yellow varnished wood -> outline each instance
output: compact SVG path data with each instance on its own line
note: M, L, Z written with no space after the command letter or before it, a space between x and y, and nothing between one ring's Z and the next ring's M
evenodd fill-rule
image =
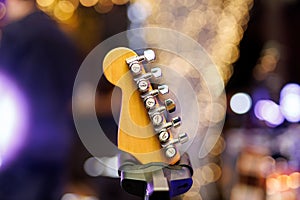
M118 145L119 149L132 154L142 163L144 164L152 162L165 162L170 164L174 164L180 159L180 155L178 154L171 159L167 159L164 154L164 152L161 148L160 143L155 133L152 125L150 122L147 111L145 108L141 98L125 60L130 57L138 55L135 52L127 48L120 47L109 52L104 59L103 64L104 76L113 84L121 88L122 92L122 101L119 124L118 137ZM151 85L149 90L152 90Z

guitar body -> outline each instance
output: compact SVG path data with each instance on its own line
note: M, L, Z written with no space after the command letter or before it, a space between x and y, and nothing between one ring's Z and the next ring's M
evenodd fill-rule
M127 48L121 47L112 50L105 56L103 63L103 70L106 77L112 84L120 88L122 92L122 103L120 113L118 135L118 148L121 150L130 154L143 164L154 162L161 162L169 164L174 164L180 160L180 156L178 152L174 157L170 158L166 157L150 119L149 120L148 112L144 104L130 70L125 60L131 57L138 56L135 52ZM154 90L150 84L149 91ZM172 134L169 138L172 139ZM145 73L144 68L142 72Z

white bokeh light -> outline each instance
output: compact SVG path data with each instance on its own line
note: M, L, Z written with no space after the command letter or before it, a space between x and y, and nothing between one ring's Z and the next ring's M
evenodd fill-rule
M233 95L230 100L230 107L232 111L238 114L243 114L247 113L250 109L252 105L252 101L250 96L248 94L244 93L237 93Z
M294 123L299 122L300 120L300 87L298 84L290 83L286 85L285 85L280 94L280 108L282 113L287 121Z
M7 160L11 159L11 157L17 150L21 144L24 138L25 129L27 124L28 118L27 113L27 109L24 97L20 94L22 93L16 85L8 78L4 74L0 74L0 158L3 165Z

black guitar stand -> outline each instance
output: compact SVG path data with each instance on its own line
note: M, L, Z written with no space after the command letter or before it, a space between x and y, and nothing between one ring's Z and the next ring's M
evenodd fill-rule
M191 187L193 183L192 179L193 171L189 158L188 154L183 154L180 161L174 165L169 165L165 163L155 162L147 164L141 164L132 156L130 154L122 153L120 156L120 161L119 174L121 178L121 185L124 190L129 193L137 196L144 197L145 200L170 200L171 198L184 193L188 191Z

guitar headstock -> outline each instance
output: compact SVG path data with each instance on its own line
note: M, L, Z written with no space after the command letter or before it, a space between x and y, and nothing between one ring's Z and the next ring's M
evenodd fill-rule
M142 62L152 62L155 58L155 53L151 50L144 51L144 55L139 56L131 49L121 47L111 50L105 57L103 63L103 70L107 80L122 90L122 102L119 121L118 140L118 148L132 155L143 164L154 162L162 162L170 164L174 164L180 160L180 155L176 146L177 143L184 143L188 139L186 133L180 134L178 138L174 138L170 129L178 127L181 122L179 117L175 117L169 122L166 121L166 112L173 112L175 109L175 104L173 100L167 98L164 102L164 105L160 105L158 98L161 95L168 93L168 86L164 85L153 88L150 79L161 77L161 70L158 68L153 68L147 73Z

